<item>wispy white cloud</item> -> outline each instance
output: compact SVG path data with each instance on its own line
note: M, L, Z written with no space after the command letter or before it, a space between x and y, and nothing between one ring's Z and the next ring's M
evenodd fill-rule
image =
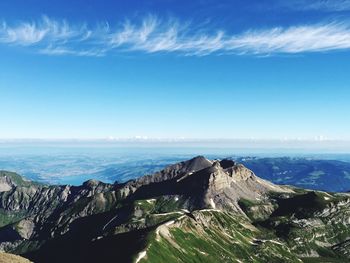
M286 28L279 27L265 30L255 31L250 31L238 36L232 37L226 44L227 49L236 50L240 50L244 53L262 54L283 53L291 53L314 52L339 50L350 49L350 26L342 23L330 23L328 24L323 24L303 26L297 26Z
M48 46L48 47L41 49L38 51L40 54L57 56L64 55L84 56L101 57L105 55L106 50L98 48L94 49L74 49L65 47L55 46L57 47L52 46Z
M4 22L0 25L0 43L10 45L18 45L32 48L39 53L49 55L102 56L117 52L143 52L148 53L171 52L185 55L202 56L212 54L235 54L268 55L282 53L291 54L309 52L320 52L350 49L350 24L346 22L323 23L311 25L304 25L288 27L279 27L263 29L253 29L245 32L233 34L221 29L215 29L204 27L193 27L191 23L181 23L176 19L161 20L153 16L149 16L137 23L129 20L114 27L107 23L99 24L93 27L85 25L74 25L63 20L54 20L44 16L38 22L23 22L14 26Z
M219 30L212 34L206 33L194 32L191 29L191 24L187 23L181 24L175 20L161 21L154 17L150 16L143 20L141 25L132 24L128 21L124 24L122 29L112 34L111 43L113 48L124 48L128 50L138 51L142 51L150 53L163 52L180 52L189 55L203 55L215 52L222 48L222 44L224 41L224 32Z
M35 22L22 22L16 25L9 26L5 21L2 24L0 28L0 42L27 46L37 44L41 42L60 42L71 41L85 38L86 40L86 35L88 32L85 26L75 26L73 27L64 20L60 21L51 19L44 15L39 21Z
M294 1L283 1L282 5L285 6L298 10L311 10L335 12L346 11L350 11L350 0L298 0Z

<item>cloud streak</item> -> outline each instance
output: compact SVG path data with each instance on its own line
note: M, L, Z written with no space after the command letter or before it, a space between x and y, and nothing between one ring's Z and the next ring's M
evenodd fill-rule
M37 22L22 22L13 26L3 21L0 26L0 45L20 46L24 48L30 48L41 54L49 55L102 56L120 52L169 53L191 56L203 56L212 54L237 55L256 55L295 54L309 52L326 52L350 49L350 25L346 22L321 23L312 25L303 25L288 27L276 27L264 29L253 29L239 33L230 33L222 29L215 30L204 27L193 27L191 23L181 23L176 19L161 20L153 16L148 16L138 22L126 21L114 27L107 23L101 24L91 27L84 24L74 25L64 20L59 21L44 16Z
M53 42L62 44L66 41L75 41L80 38L83 38L89 31L83 26L75 26L73 27L64 20L60 21L51 19L44 15L38 22L23 22L13 26L8 25L6 22L3 22L0 28L0 42L4 43L21 45L26 46L38 44L44 42L48 43Z
M283 1L282 5L287 6L293 9L298 10L312 10L319 11L334 12L349 11L350 9L350 0L301 0L297 1Z

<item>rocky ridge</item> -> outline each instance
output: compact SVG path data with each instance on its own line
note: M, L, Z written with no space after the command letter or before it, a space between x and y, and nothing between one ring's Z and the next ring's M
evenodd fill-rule
M348 255L344 252L350 235L348 228L350 211L349 196L345 194L331 194L275 185L256 176L251 170L231 160L215 160L211 161L201 156L178 163L152 175L146 176L121 184L107 184L90 179L81 186L48 186L28 182L4 172L1 173L3 190L0 194L0 248L5 251L22 255L36 262L94 262L98 260L109 263L112 258L118 257L124 262L163 262L171 259L175 262L188 262L197 258L194 262L213 262L231 259L243 262L300 262L306 258L340 258L345 261Z

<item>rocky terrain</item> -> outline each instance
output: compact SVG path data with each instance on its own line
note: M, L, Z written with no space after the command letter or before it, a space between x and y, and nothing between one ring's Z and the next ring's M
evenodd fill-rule
M16 255L11 254L3 253L0 252L0 263L30 263L30 261L26 259Z
M275 185L258 177L250 170L244 166L231 160L209 160L200 156L190 160L172 165L157 173L124 183L106 184L92 179L79 186L49 186L28 181L16 174L7 172L0 172L0 250L10 253L18 254L35 262L216 262L349 262L350 219L350 194L336 194Z

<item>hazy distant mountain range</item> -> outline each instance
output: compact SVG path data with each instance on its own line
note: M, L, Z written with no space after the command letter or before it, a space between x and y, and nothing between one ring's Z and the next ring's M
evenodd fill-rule
M350 191L350 163L336 160L326 160L307 158L292 158L285 157L281 158L239 158L238 161L242 163L255 172L258 176L278 184L286 184L309 189L330 191L333 192L343 192Z
M282 262L349 262L350 230L350 195L345 193L334 194L286 186L280 186L260 178L243 165L229 159L209 160L201 156L168 166L159 172L123 183L107 184L92 179L79 186L49 186L28 181L14 173L0 172L0 250L21 255L35 262L136 262ZM257 159L244 159L248 163L255 164Z
M148 152L133 154L108 153L105 149L99 153L73 153L67 152L51 154L36 153L38 154L0 155L0 169L5 170L14 171L32 180L50 184L66 184L79 185L90 179L94 179L110 183L119 182L123 182L140 177L147 174L152 174L162 169L170 164L188 159L191 155L182 153L170 155L166 154ZM243 157L235 156L230 158L242 163L252 170L259 176L278 184L287 184L310 189L332 191L350 191L350 155L316 155L311 157ZM228 157L221 153L208 155L211 159Z

